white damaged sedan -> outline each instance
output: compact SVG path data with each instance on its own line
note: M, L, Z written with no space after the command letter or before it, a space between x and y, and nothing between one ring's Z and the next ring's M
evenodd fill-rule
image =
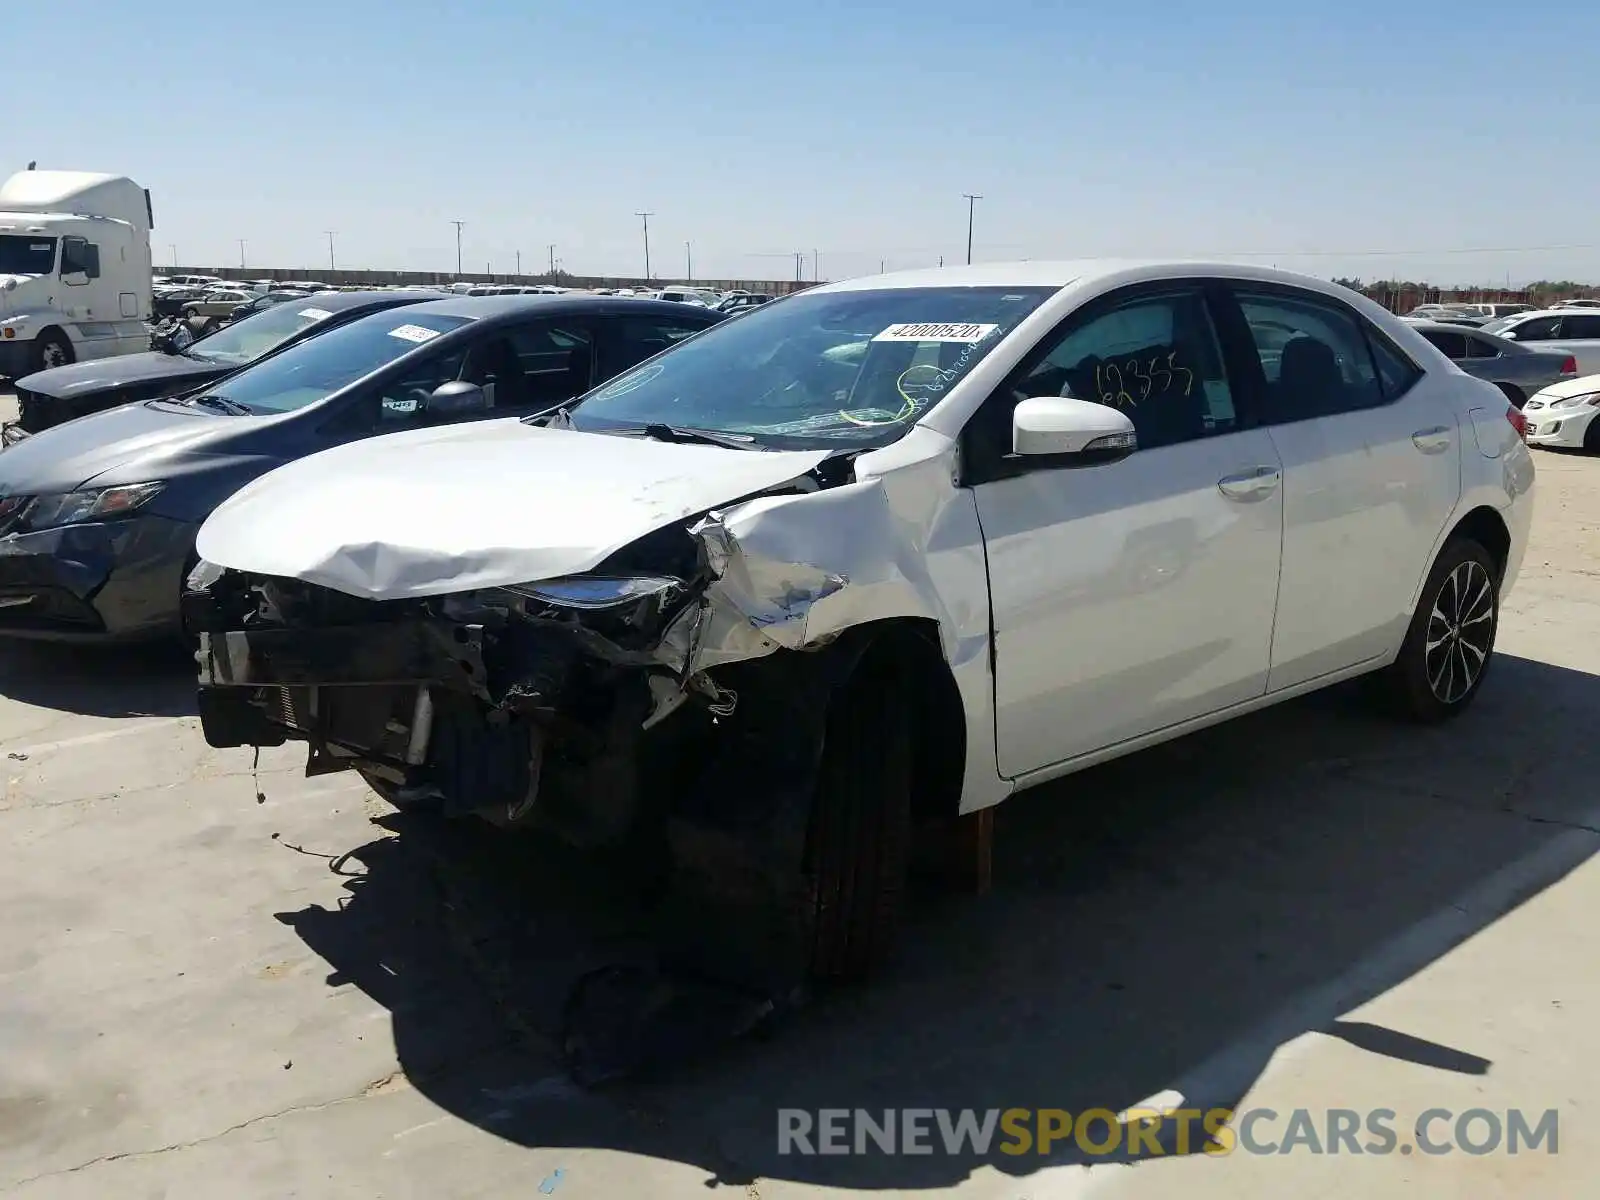
M355 768L394 804L544 829L580 845L633 845L734 955L766 955L764 973L860 974L890 949L914 836L925 826L982 812L1022 788L1357 675L1374 674L1399 710L1423 721L1452 717L1473 701L1491 661L1500 601L1516 577L1529 529L1534 474L1518 414L1495 387L1464 375L1414 330L1350 290L1280 271L1211 264L1094 262L989 266L876 276L813 288L704 331L550 415L421 429L353 443L291 463L239 491L204 524L184 612L201 643L201 718L213 746L309 743L310 772Z

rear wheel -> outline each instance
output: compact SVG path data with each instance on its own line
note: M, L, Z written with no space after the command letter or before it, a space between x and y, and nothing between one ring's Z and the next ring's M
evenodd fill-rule
M222 326L222 322L219 318L209 317L202 322L200 329L200 336L207 336L219 330Z
M1489 668L1498 625L1498 565L1486 549L1476 541L1460 537L1446 544L1429 575L1399 655L1382 677L1388 695L1402 715L1424 722L1437 722L1456 716L1467 708L1480 688Z
M889 661L868 659L831 705L807 841L807 917L811 933L811 971L820 978L860 978L886 960L896 938L906 885L910 841L913 731L906 696Z

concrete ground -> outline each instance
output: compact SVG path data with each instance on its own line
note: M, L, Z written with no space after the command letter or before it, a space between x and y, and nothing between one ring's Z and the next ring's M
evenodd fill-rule
M1600 460L1541 452L1537 523L1522 582L1506 607L1495 671L1473 711L1446 729L1408 729L1372 716L1346 691L1310 698L1041 789L1001 808L994 891L982 899L922 897L895 969L871 988L829 996L767 1039L738 1043L674 1077L583 1094L563 1079L550 1048L574 954L570 923L549 897L556 865L490 837L399 821L345 775L303 779L299 752L210 751L197 732L188 667L177 654L0 647L0 1188L14 1197L657 1197L953 1194L1009 1200L1078 1196L1397 1196L1421 1184L1434 1196L1580 1195L1594 1189L1600 1155L1591 1115L1600 1104L1600 954L1596 714L1600 707ZM1402 1144L1425 1109L1559 1110L1559 1153L1177 1156L1125 1166L1064 1155L809 1157L776 1153L779 1107L1124 1108L1159 1095L1165 1104L1276 1109L1256 1139L1279 1140L1292 1109L1394 1109Z

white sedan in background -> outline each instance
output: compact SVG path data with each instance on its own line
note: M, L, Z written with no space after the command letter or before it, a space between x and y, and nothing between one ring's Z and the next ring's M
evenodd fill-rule
M1524 407L1524 416L1527 422L1527 440L1530 445L1600 451L1600 424L1593 419L1600 410L1600 374L1592 374L1546 387L1529 399Z

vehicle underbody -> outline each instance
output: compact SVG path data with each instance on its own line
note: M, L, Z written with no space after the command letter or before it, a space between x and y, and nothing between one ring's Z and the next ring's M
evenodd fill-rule
M404 600L369 600L303 581L206 568L192 576L184 602L186 628L199 637L200 711L209 744L226 747L308 742L308 775L354 769L398 809L483 818L495 825L550 834L578 847L619 849L655 897L657 941L674 968L780 1006L814 974L858 975L890 931L864 928L829 887L816 862L816 796L827 789L833 698L909 633L902 623L870 621L797 648L784 644L780 619L731 621L722 592L736 548L713 516L656 530L603 562L587 579L640 581L639 595L617 602L545 594L537 584ZM837 740L830 768L872 780L877 766L848 759L877 755L899 725L909 759L915 704L898 700L879 737ZM808 584L789 571L779 607L792 616L848 582L820 571ZM906 766L902 815L891 814L889 853L906 857L913 781Z

